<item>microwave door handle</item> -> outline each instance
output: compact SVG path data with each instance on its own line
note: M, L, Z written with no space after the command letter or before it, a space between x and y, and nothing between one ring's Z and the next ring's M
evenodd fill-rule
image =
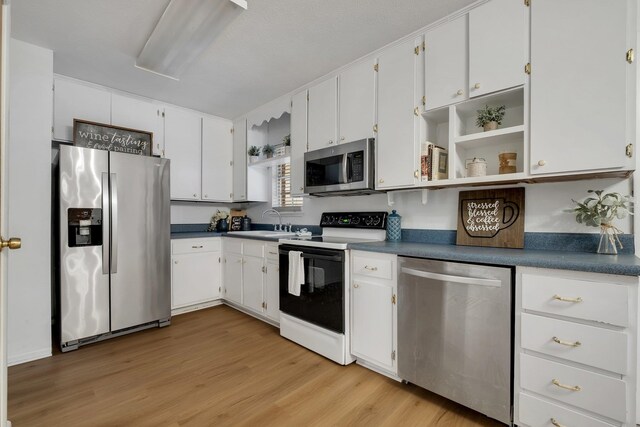
M347 183L349 182L348 171L348 156L345 152L345 154L343 154L342 163L342 179L339 181L342 183Z

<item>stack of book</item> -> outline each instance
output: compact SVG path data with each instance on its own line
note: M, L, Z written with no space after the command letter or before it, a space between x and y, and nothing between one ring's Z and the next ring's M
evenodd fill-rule
M432 181L446 179L448 178L448 153L446 149L429 142L422 145L421 164L421 175L423 181Z

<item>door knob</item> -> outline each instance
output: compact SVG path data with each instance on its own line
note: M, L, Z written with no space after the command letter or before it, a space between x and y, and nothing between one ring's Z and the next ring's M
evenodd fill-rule
M456 95L460 96L463 95L464 91L463 93L463 90L458 90L456 93Z
M537 164L539 165L537 166L541 166L541 167L546 165L546 161L544 160L539 160Z
M333 140L329 140L329 144L333 144L335 142Z
M0 251L4 248L8 248L12 250L19 249L21 248L21 239L19 238L12 237L7 240L4 240L4 239L0 237Z
M475 89L480 89L481 86L480 83L476 83L474 86Z

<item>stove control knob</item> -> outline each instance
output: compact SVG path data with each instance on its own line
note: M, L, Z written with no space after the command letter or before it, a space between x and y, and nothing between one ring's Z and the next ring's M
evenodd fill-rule
M358 225L360 223L361 219L359 216L354 216L351 220L351 224L356 225Z
M372 225L373 221L373 217L369 216L366 216L364 222L366 223L364 224L368 226Z
M377 226L378 225L380 224L381 218L379 216L375 216L377 217L374 217L373 221L373 225Z
M327 216L326 215L325 220L327 224L331 224L335 222L335 217L331 216Z

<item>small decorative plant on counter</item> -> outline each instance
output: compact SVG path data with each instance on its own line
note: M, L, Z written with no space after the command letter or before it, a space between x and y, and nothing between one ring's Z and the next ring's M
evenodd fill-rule
M248 154L250 158L250 162L252 163L258 160L260 153L260 148L256 146L251 146L248 151Z
M272 157L274 152L274 147L271 145L267 144L262 147L262 152L265 154L266 158L270 158Z
M506 106L502 105L497 107L492 107L486 104L485 109L477 110L478 116L477 115L476 125L479 127L483 127L485 131L496 130L502 123L505 114Z
M593 195L588 197L582 202L572 200L577 206L567 211L575 213L577 222L584 225L594 227L600 227L600 235L599 246L597 252L601 254L617 254L618 245L621 250L623 247L618 235L623 233L620 229L613 225L614 219L623 219L628 215L632 215L631 208L633 201L632 196L624 196L618 193L606 193L602 190L590 190L587 192Z
M215 214L211 218L210 224L207 231L211 232L216 231L220 232L224 232L228 230L228 224L229 212L217 210Z

